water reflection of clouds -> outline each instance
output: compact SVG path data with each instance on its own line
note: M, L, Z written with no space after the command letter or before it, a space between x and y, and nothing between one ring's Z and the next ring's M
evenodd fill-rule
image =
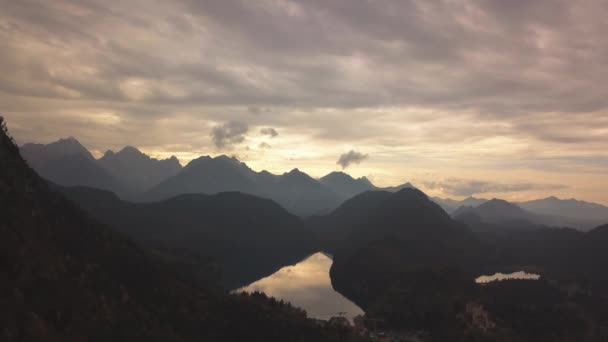
M526 272L522 271L521 271L511 273L507 274L501 273L496 273L492 275L483 275L475 279L476 283L481 284L486 284L495 281L507 280L511 279L528 280L536 280L540 279L540 275Z
M363 313L361 309L340 294L333 290L329 275L332 259L321 253L317 253L295 265L282 268L272 275L257 281L239 290L248 292L259 291L276 298L288 301L295 305L303 308L308 312L309 316L321 319L327 319L338 312L346 312L350 318Z

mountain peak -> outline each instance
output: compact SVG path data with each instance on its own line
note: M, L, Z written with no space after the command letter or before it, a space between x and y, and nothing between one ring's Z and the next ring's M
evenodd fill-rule
M214 160L223 161L237 162L240 163L239 159L234 156L228 156L224 154L217 156L214 158L213 158Z
M341 171L334 171L321 178L337 177L346 178L350 178L352 179L353 177L346 173Z
M143 154L140 150L135 147L131 146L126 146L117 153L118 154L124 154L139 155L143 155Z
M82 156L90 160L94 160L94 158L90 152L74 137L70 137L66 138L62 138L54 142L47 144L35 144L29 143L22 145L21 152L25 159L36 164L37 162L44 163L51 159L56 159L76 155Z
M102 159L105 158L110 158L114 156L115 154L115 152L111 150L107 150L102 157Z
M423 198L427 200L428 196L420 190L412 186L413 187L404 187L398 190L398 191L394 193L401 196L405 195L409 196Z
M295 168L290 171L286 173L285 174L285 175L292 176L304 176L309 177L308 175L301 171L297 168Z
M72 136L69 136L65 138L61 138L50 144L64 144L77 145L81 145L81 144L76 138Z

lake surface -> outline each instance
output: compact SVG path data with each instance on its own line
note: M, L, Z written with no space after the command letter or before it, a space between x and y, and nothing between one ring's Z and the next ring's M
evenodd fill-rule
M481 284L485 284L496 281L515 279L532 280L536 280L540 279L540 275L526 272L522 271L521 271L511 273L507 274L501 273L496 273L492 275L483 275L475 279L476 283Z
M237 290L248 292L260 291L278 299L282 299L306 310L309 317L325 320L344 312L346 317L350 319L357 315L362 315L363 311L355 304L337 292L332 288L329 271L333 262L330 257L322 253L316 253L294 265L283 267L273 274Z

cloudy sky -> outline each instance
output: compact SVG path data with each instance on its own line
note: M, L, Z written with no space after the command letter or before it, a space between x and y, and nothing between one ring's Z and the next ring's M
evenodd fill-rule
M579 198L608 204L608 66L608 22L605 18L608 3L601 0L377 0L177 0L169 1L139 0L0 0L0 109L18 142L47 142L72 135L97 154L130 144L155 157L177 156L183 164L200 155L234 154L254 168L280 173L296 167L316 177L341 168L356 176L367 176L379 186L411 181L432 195L459 197L471 195L519 200L550 195Z

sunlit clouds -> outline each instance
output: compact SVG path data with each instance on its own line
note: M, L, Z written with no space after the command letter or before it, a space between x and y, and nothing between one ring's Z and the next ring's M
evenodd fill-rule
M344 168L355 177L366 176L380 186L411 182L432 195L460 197L467 194L518 200L554 195L608 203L608 150L607 75L608 43L604 38L608 25L603 18L607 5L601 1L504 1L500 0L424 1L306 1L290 0L268 1L74 1L0 0L0 109L18 142L47 142L74 135L97 156L109 149L117 150L126 145L133 145L154 157L177 156L183 164L201 155L235 155L255 169L281 173L296 167L316 177ZM336 164L351 151L367 156L358 163Z

